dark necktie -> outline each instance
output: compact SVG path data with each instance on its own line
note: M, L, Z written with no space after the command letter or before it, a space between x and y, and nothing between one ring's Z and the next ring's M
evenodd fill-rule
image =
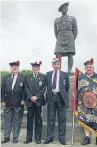
M57 76L57 71L55 71L53 78L52 88L53 90L56 89Z
M12 84L14 79L15 74L12 74L11 79Z
M11 84L12 86L13 82L15 74L12 74L11 77Z
M37 76L37 73L34 73L34 77L36 80Z

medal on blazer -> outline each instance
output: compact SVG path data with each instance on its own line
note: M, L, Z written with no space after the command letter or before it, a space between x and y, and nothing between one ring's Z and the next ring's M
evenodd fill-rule
M39 81L39 85L41 86L42 85L42 81Z
M23 83L21 81L20 84L21 88L23 85Z
M63 81L63 85L67 84L66 83L65 78Z

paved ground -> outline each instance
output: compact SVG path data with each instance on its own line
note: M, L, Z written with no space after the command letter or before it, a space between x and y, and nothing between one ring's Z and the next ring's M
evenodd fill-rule
M46 145L40 144L42 145L37 145L34 143L29 143L28 145L24 145L21 143L17 143L19 144L15 144L14 147L62 147L63 145L58 144L58 143ZM5 145L0 146L3 147L13 147L13 144L9 143ZM86 147L96 147L96 145L89 145L87 146L83 146ZM73 147L83 147L80 145L74 145ZM72 147L71 145L65 145L65 147Z
M20 134L19 141L17 144L14 144L12 142L12 138L11 141L9 143L1 145L1 147L13 147L13 144L14 146L15 147L60 147L64 146L62 145L58 142L51 143L48 145L41 144L37 145L36 145L34 141L32 143L26 144L28 145L23 144L23 142L25 139L26 134L26 130L24 129L22 129ZM67 146L66 144L65 147L73 147L71 146L76 147L83 147L85 146L81 146L80 143L74 143L74 145L70 145L72 144L67 142ZM84 147L97 147L97 145L91 144L87 146ZM3 139L3 133L1 133L1 139Z

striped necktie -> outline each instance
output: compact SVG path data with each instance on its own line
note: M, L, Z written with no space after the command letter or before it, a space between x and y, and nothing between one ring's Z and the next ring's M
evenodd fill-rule
M52 88L53 90L56 89L57 76L57 71L55 71L53 78Z
M37 73L34 73L34 78L37 79Z

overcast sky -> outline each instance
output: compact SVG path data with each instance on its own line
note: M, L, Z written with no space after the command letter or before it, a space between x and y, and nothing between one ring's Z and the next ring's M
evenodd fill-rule
M25 1L21 0L21 1L8 0L6 1L2 0L1 3L1 69L4 70L10 70L9 63L15 61L20 60L21 64L20 70L21 69L31 69L30 63L36 61L42 61L43 63L41 67L41 72L45 73L46 71L51 70L52 70L51 62L54 57L54 51L55 47L56 39L54 35L54 22L55 18L59 17L62 15L58 11L59 6L66 1ZM84 61L91 59L89 58L94 58L95 64L94 63L96 72L97 70L97 0L69 0L70 3L69 8L68 15L75 16L77 20L78 28L78 34L75 44L76 42L76 54L74 57L74 61L73 72L76 66L82 70L84 70L84 64L83 66ZM62 65L62 70L67 71L67 58L63 58Z

